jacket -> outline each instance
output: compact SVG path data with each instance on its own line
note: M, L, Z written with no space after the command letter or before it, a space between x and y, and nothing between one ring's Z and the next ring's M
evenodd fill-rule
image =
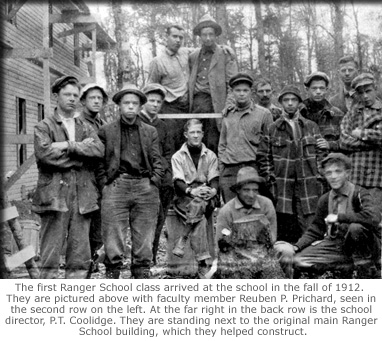
M317 180L321 177L319 173L319 166L323 156L323 152L316 147L316 140L321 137L317 124L299 115L297 123L300 133L301 138L295 143L293 139L293 133L290 125L283 115L269 126L268 133L263 136L261 140L257 156L260 175L266 178L271 188L272 194L277 200L276 211L282 213L293 214L292 201L294 194L301 200L302 208L304 214L311 214L315 212L319 196L320 187Z
M374 233L380 238L380 233L378 225L381 219L380 217L380 213L373 201L373 199L367 190L359 186L355 186L352 201L352 208L345 213L338 214L338 222L347 224L354 223L358 223ZM324 219L329 215L329 197L330 191L321 197L318 203L314 220L303 235L295 245L301 250L311 245L314 241L323 239L327 229Z
M101 186L112 183L116 177L117 178L120 165L121 145L121 121L119 119L101 127L98 133L100 140L105 144L105 156L102 163L98 180ZM136 120L140 137L141 147L145 163L150 175L150 180L158 187L160 186L164 171L162 167L161 156L159 150L157 130L153 127L142 122L138 116Z
M35 127L34 134L34 146L37 165L39 173L37 187L33 200L32 206L32 210L37 213L42 213L46 211L56 211L65 212L69 209L66 201L72 171L76 172L78 203L79 201L79 213L84 214L97 210L99 208L97 204L99 194L96 184L92 164L95 159L101 159L104 155L104 147L93 128L87 123L77 117L75 119L75 142L69 140L69 147L66 152L62 152L52 146L52 142L63 142L68 141L68 133L56 109L54 115L43 120ZM87 138L92 138L94 142L81 142Z

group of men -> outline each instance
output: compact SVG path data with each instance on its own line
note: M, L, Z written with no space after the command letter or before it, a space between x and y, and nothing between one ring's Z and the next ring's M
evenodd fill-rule
M285 85L278 97L279 107L272 103L272 83L263 77L255 83L250 74L238 72L234 52L228 47L215 44L222 27L206 14L192 31L201 38L202 47L194 50L183 48L184 30L176 25L167 28L167 44L165 52L152 60L146 85L142 90L128 83L111 98L119 108L119 118L105 125L98 114L108 99L106 91L98 84L87 84L82 90L76 77L64 76L55 81L51 90L58 103L54 113L35 127L35 149L39 178L32 209L41 215L41 278L55 278L57 274L62 246L66 240L66 278L89 278L92 256L103 243L106 255L104 262L107 278L119 278L125 255L127 227L131 229L131 273L133 278L150 278L150 267L156 260L160 235L171 203L180 220L181 237L176 241L172 252L178 257L183 257L186 243L190 243L198 263L198 278L208 278L213 258L217 257L224 269L226 279L235 268L227 265L227 254L239 256L243 268L253 269L258 255L258 246L262 245L276 253L286 276L293 277L294 267L319 268L329 264L353 262L360 278L374 278L380 273L381 214L382 180L382 103L377 97L374 76L368 73L358 74L358 65L352 57L344 57L339 62L339 73L345 87L334 98L326 99L330 81L324 72L313 72L304 82L309 97L304 101L297 85ZM218 214L216 229L208 222L213 212L223 201L224 205ZM208 118L196 119L200 113L222 113L222 119ZM194 113L196 118L187 121L175 118L178 113ZM174 115L174 119L162 120L157 117L160 112ZM77 113L77 105L80 100L83 108L82 113ZM252 270L247 272L249 278L257 278Z

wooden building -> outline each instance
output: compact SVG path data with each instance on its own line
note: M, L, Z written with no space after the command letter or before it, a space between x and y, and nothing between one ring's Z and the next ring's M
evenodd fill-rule
M2 32L0 37L1 57L1 77L2 93L0 97L1 119L0 133L2 138L2 165L1 176L13 173L2 189L7 191L10 200L18 200L36 187L37 171L34 155L33 142L34 126L43 118L51 114L55 104L51 97L50 87L54 80L64 75L73 75L80 79L81 84L95 81L96 51L114 49L116 44L105 32L99 24L100 20L90 13L89 9L84 0L67 0L63 1L49 0L38 1L28 0L2 0L0 4L0 13Z

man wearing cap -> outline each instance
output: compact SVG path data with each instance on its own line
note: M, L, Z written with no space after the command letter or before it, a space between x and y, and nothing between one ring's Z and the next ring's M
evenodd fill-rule
M173 154L172 149L173 145L169 142L170 134L167 122L158 118L158 113L160 112L166 93L164 87L159 84L151 83L144 87L141 91L147 96L147 102L142 107L139 116L143 122L156 128L158 135L159 149L161 157L164 174L163 179L159 188L160 205L159 210L158 219L155 232L153 244L153 261L156 265L156 257L159 245L160 236L166 217L170 205L174 194L172 179L171 157Z
M185 244L189 241L198 262L198 272L199 278L203 278L208 273L211 264L207 264L206 260L210 259L215 257L214 237L213 226L207 223L213 212L216 206L219 177L217 156L202 143L203 135L203 126L200 120L194 119L189 119L184 127L184 133L186 140L181 149L174 154L171 161L172 163L174 186L176 195L174 201L174 209L182 223L180 237L177 241L173 253L179 257L183 257Z
M257 81L254 87L254 91L256 102L259 105L267 109L271 112L274 121L275 121L280 117L282 112L281 108L278 107L272 103L271 99L274 91L270 80L266 78L261 78L261 79Z
M98 133L101 126L105 124L105 122L99 115L99 114L108 101L108 96L103 87L95 83L89 83L82 88L80 94L80 99L83 109L81 114L81 118L92 126L94 130ZM94 260L96 257L96 251L101 248L102 244L101 221L101 213L100 209L93 213L89 237L90 238L91 254ZM98 271L98 264L96 264L91 266L88 274L88 278L92 272ZM98 180L98 171L99 161L94 166L96 177ZM101 197L97 205L101 206Z
M344 117L341 124L340 146L345 153L349 156L352 162L351 181L355 184L371 190L373 196L380 205L382 201L382 102L377 97L377 88L373 75L369 73L363 73L352 80L352 87L357 93L359 102L352 107L352 108Z
M219 155L220 181L224 202L226 203L235 197L235 193L231 191L230 187L235 183L237 174L240 168L247 166L257 168L257 153L260 141L266 130L265 130L273 121L271 113L266 109L254 103L251 98L251 91L253 83L251 76L245 73L238 73L230 79L229 84L231 88L234 99L234 103L223 110L223 117L222 126L218 149Z
M339 108L343 113L347 113L351 108L353 100L354 95L354 91L351 86L352 81L358 74L358 68L359 70L358 62L351 56L345 56L340 58L338 62L338 73L340 77L342 84L341 88L338 93L337 93L328 100L334 106Z
M89 239L89 231L91 220L91 213L99 208L97 203L99 195L92 166L94 161L99 160L104 156L104 147L93 128L74 114L79 102L80 86L78 80L72 76L65 76L56 80L52 86L52 93L57 102L53 115L36 124L34 135L34 144L36 159L39 175L36 192L34 196L32 209L41 216L40 244L41 248L41 278L57 278L61 250L65 240L67 241L65 278L86 278L90 266L91 258Z
M147 100L145 94L132 84L128 84L113 96L113 101L119 106L120 118L109 124L102 126L99 131L99 136L105 147L105 157L102 164L100 180L102 188L102 230L106 256L104 263L106 267L106 278L119 278L125 251L125 240L128 224L131 230L132 247L131 272L133 278L150 278L150 264L153 258L152 251L152 245L157 219L159 203L159 189L163 173L161 157L159 150L157 129L144 123L138 115L142 106Z
M284 270L289 278L293 278L293 269L319 271L337 268L345 264L353 263L357 272L357 278L378 278L377 263L380 271L380 251L381 244L379 223L381 219L380 211L373 204L373 198L367 190L350 182L351 160L342 153L331 153L321 162L325 177L331 188L329 192L324 194L319 200L314 219L300 239L293 245L282 241L276 242L275 248L278 253Z
M216 277L223 278L275 278L276 274L271 269L280 268L275 259L271 260L269 257L269 252L276 240L277 234L276 212L271 200L263 196L259 195L259 187L265 183L264 178L260 177L255 169L251 167L243 167L238 171L236 183L231 188L237 195L221 208L217 218L216 237L219 248L218 267Z
M268 130L261 142L258 154L259 174L265 177L277 201L276 208L278 224L278 239L294 242L299 238L306 229L313 217L320 193L317 178L320 177L318 163L323 158L322 151L317 146L317 141L321 137L317 124L303 117L298 109L302 101L299 89L293 85L287 85L282 90L278 99L283 108L282 116L270 125Z
M304 83L308 93L308 98L303 101L304 106L300 110L302 116L316 123L319 127L322 138L317 141L319 148L328 151L338 151L339 147L340 123L344 114L340 109L330 104L326 98L326 94L328 90L329 82L329 77L324 72L316 71L305 78Z
M226 103L229 88L228 83L231 77L237 73L238 69L235 56L224 52L223 48L216 44L216 39L222 32L222 28L210 15L206 14L200 20L193 30L194 35L200 36L202 47L195 50L191 53L189 58L190 68L189 91L190 109L192 113L221 113ZM221 126L221 119L208 119L201 121L204 123L205 137L206 147L217 153L219 138L219 133Z

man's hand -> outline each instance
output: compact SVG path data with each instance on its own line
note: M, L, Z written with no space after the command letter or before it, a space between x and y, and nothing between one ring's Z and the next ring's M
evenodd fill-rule
M328 224L330 224L338 222L338 215L334 214L329 214L325 219L325 223Z
M90 145L88 144L90 144L94 142L94 139L90 137L87 138L82 141L82 143Z
M361 137L362 130L359 128L357 128L353 130L351 134L353 137L360 139Z
M211 192L210 194L211 189L209 186L203 185L192 189L191 189L190 193L192 197L198 197L205 200L210 200L205 198L212 196L211 195Z
M212 199L217 194L217 190L214 188L209 188L206 192L203 198L203 199L207 201Z
M69 145L70 144L66 141L62 141L64 142L54 142L50 145L54 148L58 149L62 152L66 151L68 149Z
M319 149L323 149L328 150L329 148L329 142L327 141L323 138L318 138L320 139L317 139L316 145Z

